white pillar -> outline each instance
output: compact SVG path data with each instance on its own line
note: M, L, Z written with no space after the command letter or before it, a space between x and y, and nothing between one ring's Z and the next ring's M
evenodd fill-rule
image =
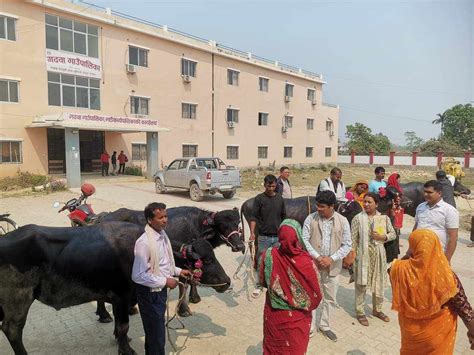
M65 128L65 147L66 169L67 187L80 187L81 185L80 155L79 142L79 132L77 129Z
M146 132L147 154L147 170L146 175L147 179L152 180L154 175L158 169L158 132Z

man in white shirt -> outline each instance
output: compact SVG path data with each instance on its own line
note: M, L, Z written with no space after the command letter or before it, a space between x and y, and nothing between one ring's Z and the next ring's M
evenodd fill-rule
M166 205L162 203L151 203L144 209L145 217L148 223L143 234L136 240L134 254L135 255L132 272L132 279L136 284L138 304L145 334L145 355L165 355L165 315L167 295L167 288L174 289L179 283L174 277L178 276L187 277L191 275L190 271L175 266L172 248L168 237L164 229L167 223Z
M440 182L436 180L430 180L424 184L424 192L425 202L419 205L416 210L414 230L419 229L429 229L436 233L444 249L446 257L450 261L455 251L457 243L459 223L459 212L452 206L442 200L442 186Z
M329 339L333 341L337 341L337 335L331 330L330 323L330 311L336 307L336 297L339 284L339 275L342 269L342 262L344 257L348 255L352 246L352 242L349 223L346 218L335 211L336 198L335 194L327 190L318 193L316 197L317 211L311 214L305 219L303 227L303 240L306 248L317 264L320 276L320 281L324 296L323 302L321 304L321 313L317 322L315 317L317 312L313 311L313 317L311 327L311 335L313 334L316 323L318 323L319 330Z
M346 192L346 188L344 184L341 179L342 179L342 172L340 168L334 167L330 172L330 177L322 180L319 185L316 194L322 191L326 191L328 190L333 192L336 196L337 202L344 202L348 200L345 197Z

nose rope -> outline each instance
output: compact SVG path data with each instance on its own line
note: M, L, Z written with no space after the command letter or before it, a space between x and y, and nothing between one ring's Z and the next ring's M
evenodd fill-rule
M241 234L240 229L240 228L231 232L226 236L219 234L222 240L224 240L227 244L233 248L237 248L229 239L232 235L237 234Z

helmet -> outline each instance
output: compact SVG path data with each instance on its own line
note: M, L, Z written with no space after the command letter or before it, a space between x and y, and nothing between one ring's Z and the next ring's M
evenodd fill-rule
M88 183L84 183L81 187L81 190L85 197L88 197L94 194L95 192L95 188L92 184Z

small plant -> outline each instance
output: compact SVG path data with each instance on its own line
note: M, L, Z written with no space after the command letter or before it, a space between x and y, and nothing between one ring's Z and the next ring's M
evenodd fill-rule
M319 165L319 169L323 171L323 172L327 172L328 170L328 166L326 164L320 163Z
M143 176L143 174L142 167L133 165L130 165L125 167L125 175L142 176Z

